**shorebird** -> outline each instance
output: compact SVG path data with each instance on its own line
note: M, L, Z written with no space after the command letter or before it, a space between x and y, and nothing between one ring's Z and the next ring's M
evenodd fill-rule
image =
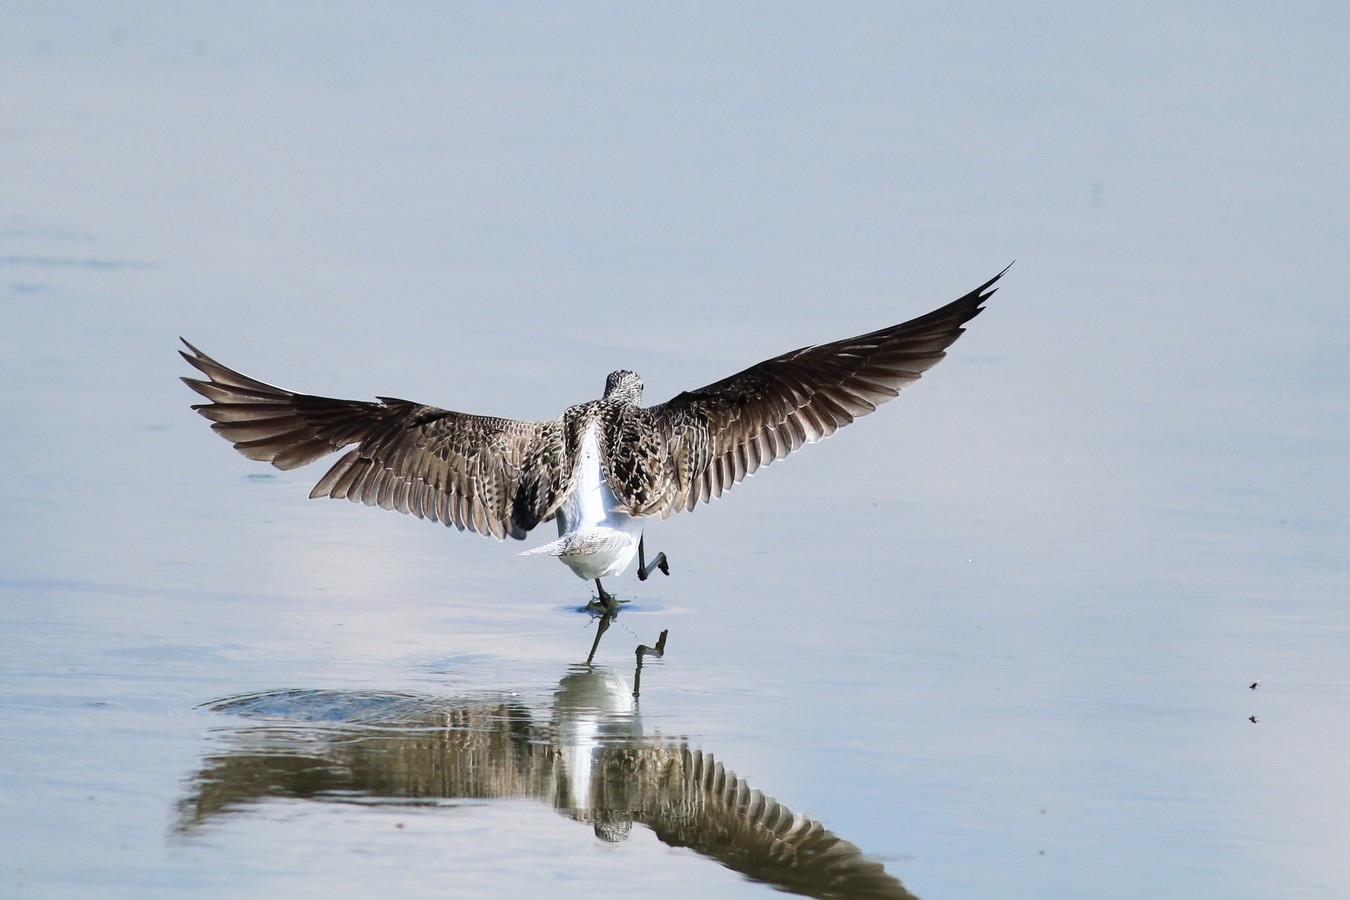
M192 407L243 455L287 471L354 444L316 484L308 496L343 499L397 511L494 538L522 539L541 522L556 521L559 539L524 552L556 556L581 578L595 581L600 608L610 617L619 606L600 580L623 572L637 556L639 580L670 568L663 552L646 561L642 527L646 518L690 510L719 496L757 470L877 409L938 362L993 292L1005 270L966 295L919 318L858 336L798 349L751 366L739 373L650 407L642 407L643 382L632 370L611 372L602 398L570 407L554 420L531 422L469 414L384 396L370 402L303 394L259 381L221 364L187 342L183 358L207 377L181 379L210 402Z

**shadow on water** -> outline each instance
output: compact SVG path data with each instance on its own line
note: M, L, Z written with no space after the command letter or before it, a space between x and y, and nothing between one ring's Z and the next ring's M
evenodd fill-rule
M680 740L645 734L630 681L607 668L573 665L559 684L550 707L532 707L513 698L454 700L405 693L281 690L228 698L210 704L211 710L251 720L219 733L224 748L206 756L179 805L178 829L186 833L217 817L247 814L268 798L419 805L454 799L535 799L577 822L590 824L599 841L623 842L635 823L650 829L666 845L691 849L749 878L787 891L817 897L909 898L913 896L881 866L818 822L795 813L751 787L707 753Z

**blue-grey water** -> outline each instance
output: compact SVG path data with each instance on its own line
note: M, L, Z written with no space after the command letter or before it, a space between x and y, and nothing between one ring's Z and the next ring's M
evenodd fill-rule
M1350 106L1346 11L1332 4L1277 8L945 5L138 5L8 2L0 32L0 894L13 897L560 897L844 895L947 897L1345 897L1350 891ZM958 297L1016 259L1003 286L942 363L878 414L760 474L710 506L647 529L673 574L606 585L632 600L587 670L589 587L556 562L390 513L305 497L323 465L283 473L240 457L191 412L177 336L262 380L337 397L398 396L471 412L540 420L599 393L611 368L638 369L654 403L789 349L893 324ZM755 811L834 843L771 859L753 848ZM635 704L633 648L669 629L667 654L645 664Z

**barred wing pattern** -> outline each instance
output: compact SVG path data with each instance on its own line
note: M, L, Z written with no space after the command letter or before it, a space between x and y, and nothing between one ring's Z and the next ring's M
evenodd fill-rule
M654 439L646 444L630 443L614 448L619 468L641 468L656 463L640 493L625 498L637 514L661 513L663 518L718 497L752 473L807 444L817 442L888 401L943 358L946 350L964 331L963 324L981 312L984 304L1003 272L949 305L904 323L856 337L799 349L763 362L706 387L680 394L668 402L643 411Z
M882 863L867 858L857 846L837 836L818 821L800 815L757 790L705 752L685 746L668 745L647 753L658 756L663 775L656 804L637 810L637 820L650 827L662 842L675 847L687 847L755 880L765 882L785 891L814 897L915 899L899 880L887 873Z
M522 539L536 524L549 518L571 485L555 483L555 473L572 471L563 464L562 420L538 423L471 415L393 398L370 402L336 399L298 393L250 378L215 361L184 340L190 351L180 354L208 379L183 378L187 385L210 401L192 408L213 422L212 428L248 458L268 462L280 469L294 469L354 443L358 446L343 455L311 491L310 498L329 497L395 510L492 537Z

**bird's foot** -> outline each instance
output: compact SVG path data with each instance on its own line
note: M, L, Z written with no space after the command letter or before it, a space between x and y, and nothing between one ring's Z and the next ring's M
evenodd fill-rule
M667 558L664 552L659 552L649 565L645 560L645 548L643 538L640 537L638 552L639 559L638 568L638 576L640 581L646 581L653 570L659 568L665 576L670 574Z
M638 576L640 580L645 581L651 575L652 571L659 568L662 573L669 576L670 572L668 562L665 554L662 552L657 554L653 561L649 564L641 566L638 571Z
M605 620L614 620L624 605L632 601L611 597L608 603L599 599L593 598L581 609Z
M635 654L639 668L646 654L651 654L657 657L662 657L668 635L668 629L663 629L654 647L640 644L636 649Z
M597 578L595 582L598 593L598 597L590 600L585 608L589 611L598 613L607 618L613 618L619 610L621 605L627 601L619 599L604 589L600 582Z

